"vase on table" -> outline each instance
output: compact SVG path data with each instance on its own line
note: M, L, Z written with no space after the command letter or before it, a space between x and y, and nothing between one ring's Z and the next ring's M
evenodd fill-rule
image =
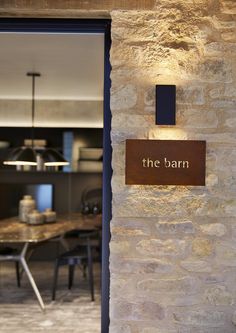
M44 215L37 211L38 210L34 210L28 214L27 223L31 225L36 225L43 224L44 222Z
M55 222L56 220L56 213L54 210L53 212L51 208L46 208L44 212L43 213L45 220L46 224L47 223Z
M36 207L36 205L35 201L32 197L31 195L24 195L23 199L19 201L19 220L22 222L27 222L28 216L28 214L32 212Z

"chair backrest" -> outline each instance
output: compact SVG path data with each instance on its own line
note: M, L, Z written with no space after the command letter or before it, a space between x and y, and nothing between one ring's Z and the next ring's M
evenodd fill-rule
M96 205L98 208L98 212L100 213L102 209L102 188L86 188L82 193L81 204L82 202L82 211L83 213L83 208L86 204L87 205L90 207L90 210L93 210L93 206Z
M91 202L89 201L93 200L97 200L101 201L102 199L102 188L87 188L83 191L82 196L82 201L83 203L87 201Z

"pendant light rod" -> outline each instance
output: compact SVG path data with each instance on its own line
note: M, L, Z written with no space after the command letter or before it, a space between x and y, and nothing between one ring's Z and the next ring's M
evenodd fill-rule
M31 107L32 115L31 133L31 147L34 148L34 128L35 110L35 77L40 77L41 75L40 73L36 72L28 72L27 75L32 77L32 109Z

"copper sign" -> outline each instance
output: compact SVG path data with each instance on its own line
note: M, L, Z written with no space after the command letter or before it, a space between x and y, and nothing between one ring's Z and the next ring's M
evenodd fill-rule
M167 140L126 140L126 184L129 185L135 184L140 185L182 185L205 186L205 181L206 148L206 141Z

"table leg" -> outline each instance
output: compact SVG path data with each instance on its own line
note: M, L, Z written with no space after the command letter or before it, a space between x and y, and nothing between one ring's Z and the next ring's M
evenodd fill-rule
M30 259L34 251L34 249L29 249L31 250L27 251L27 254L25 258L25 259L27 263ZM21 280L23 276L24 270L22 267L20 270L20 280Z
M64 235L60 237L59 240L62 246L62 248L63 246L65 250L68 251L69 251L69 245L65 238L64 239Z
M30 271L26 261L25 258L26 254L29 244L30 243L25 243L25 244L20 255L19 259L27 276L34 291L39 303L42 310L45 310L45 306L43 301L36 284Z

